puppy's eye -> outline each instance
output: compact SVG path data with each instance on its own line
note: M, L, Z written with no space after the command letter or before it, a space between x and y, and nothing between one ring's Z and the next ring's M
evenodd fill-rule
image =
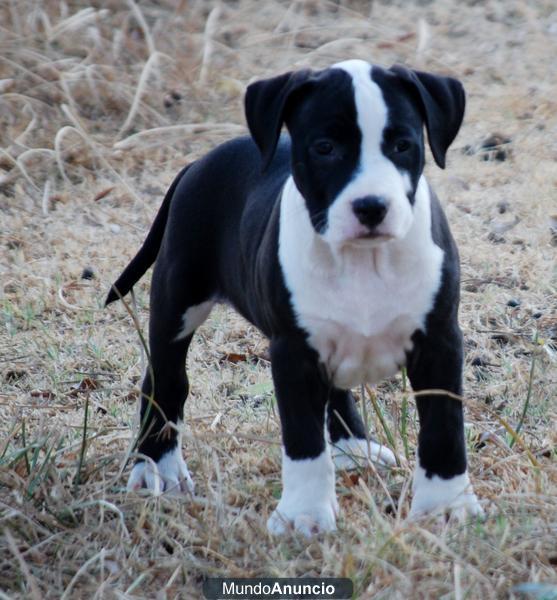
M332 154L334 149L333 145L330 141L326 140L319 140L313 144L313 149L318 155L325 156Z
M407 151L410 149L411 145L410 141L405 139L401 139L396 142L393 149L395 153L399 154Z

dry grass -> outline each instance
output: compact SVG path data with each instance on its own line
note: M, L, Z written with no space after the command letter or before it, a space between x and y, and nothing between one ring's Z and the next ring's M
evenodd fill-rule
M525 1L265 1L145 0L79 2L7 0L0 4L0 292L2 323L0 334L0 597L199 598L203 577L218 575L345 575L353 578L358 598L475 598L520 597L512 587L523 582L557 584L556 275L550 224L557 191L557 17L553 0ZM430 163L428 172L443 200L461 249L464 283L461 320L468 348L465 380L471 473L489 516L487 523L447 526L405 523L412 457L393 472L338 478L342 514L338 533L313 540L268 538L264 524L279 492L279 435L264 338L228 310L218 310L200 330L188 358L193 390L187 406L185 453L197 485L197 498L151 498L125 494L124 461L129 448L141 368L137 335L123 306L102 310L103 294L141 242L165 189L179 168L221 141L244 130L241 97L248 80L303 65L324 65L347 57L362 57L387 66L394 62L455 74L465 82L469 100L466 121L443 174ZM378 387L378 402L400 457L414 449L416 425L412 401L407 418L401 377ZM506 161L485 161L477 146L494 131L511 138ZM140 322L147 323L147 278L136 288ZM521 442L513 444L501 421L521 428ZM371 404L368 409L378 436L386 440L385 430ZM400 500L397 514L387 512L387 493ZM93 269L94 279L79 279L85 266Z

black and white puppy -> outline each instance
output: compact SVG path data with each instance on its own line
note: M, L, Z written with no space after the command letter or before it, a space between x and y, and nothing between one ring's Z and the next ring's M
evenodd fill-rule
M462 338L457 319L459 300L459 257L444 214L424 177L424 124L435 161L443 169L446 152L460 128L466 103L463 88L457 80L395 66L385 69L352 59L320 71L297 71L249 85L244 106L251 136L230 140L184 169L173 182L142 248L112 287L107 304L126 294L155 260L151 291L149 336L151 365L142 384L142 434L137 451L152 460L138 460L130 475L128 488L146 487L156 491L193 488L177 432L188 390L185 359L195 329L205 320L216 302L226 301L270 338L270 354L283 438L282 497L268 521L268 529L277 535L292 526L305 534L334 529L338 511L334 474L335 464L345 467L348 454L393 464L394 456L387 448L368 442L350 388L392 376L405 364L414 391L436 389L460 395L463 357ZM417 399L420 427L411 516L448 508L461 516L482 514L467 473L462 404L449 395L418 395ZM290 136L279 136L284 123Z

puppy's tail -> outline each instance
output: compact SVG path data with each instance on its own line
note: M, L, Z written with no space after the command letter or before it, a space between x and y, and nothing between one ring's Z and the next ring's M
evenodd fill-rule
M151 228L142 246L135 256L127 266L116 282L112 285L105 301L106 306L126 295L155 261L159 251L166 225L171 201L176 188L183 175L191 165L188 165L178 174L168 190Z

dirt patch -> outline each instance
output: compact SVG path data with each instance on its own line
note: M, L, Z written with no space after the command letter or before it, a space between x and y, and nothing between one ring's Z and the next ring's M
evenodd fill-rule
M313 575L350 576L359 598L505 597L516 583L556 582L557 496L555 234L557 179L557 15L553 2L440 1L257 1L35 2L26 1L1 4L0 65L0 504L3 532L0 542L0 589L11 597L199 598L205 576ZM378 410L367 404L373 431L401 457L401 468L377 476L371 470L337 480L342 513L338 532L310 542L300 539L270 540L264 525L281 489L279 432L264 338L231 311L218 308L197 334L188 359L193 391L186 407L185 454L197 487L197 498L151 498L125 494L125 460L129 453L142 360L137 334L123 305L103 310L104 293L142 241L165 190L179 169L223 140L246 131L241 102L247 82L303 66L319 67L355 56L386 66L397 63L458 76L466 86L468 102L464 126L450 152L445 173L428 160L427 174L442 199L461 252L463 271L462 323L467 351L465 384L471 477L490 517L484 525L406 524L417 421L401 376L378 387ZM143 328L148 320L148 277L136 287L137 315ZM520 440L514 443L507 427L520 428ZM398 502L393 512L386 492Z

